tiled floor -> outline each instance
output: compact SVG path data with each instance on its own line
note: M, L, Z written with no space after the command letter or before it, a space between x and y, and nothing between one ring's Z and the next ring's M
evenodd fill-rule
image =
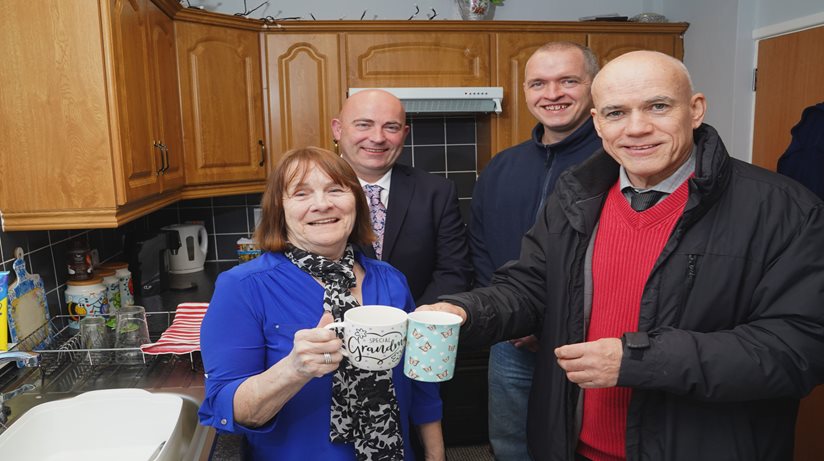
M241 461L242 458L240 454L242 442L241 437L235 435L226 434L219 436L209 461ZM494 461L494 459L488 445L479 445L477 446L472 446L450 447L446 449L446 461Z
M446 461L494 461L494 457L492 454L488 445L480 445L474 446L451 447L446 449Z

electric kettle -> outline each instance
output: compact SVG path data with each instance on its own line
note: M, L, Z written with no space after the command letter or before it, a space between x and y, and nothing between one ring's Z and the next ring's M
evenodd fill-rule
M196 272L203 270L208 247L208 235L204 226L197 224L180 224L161 227L162 230L177 233L180 244L176 249L173 244L169 248L169 272L173 274L186 274Z

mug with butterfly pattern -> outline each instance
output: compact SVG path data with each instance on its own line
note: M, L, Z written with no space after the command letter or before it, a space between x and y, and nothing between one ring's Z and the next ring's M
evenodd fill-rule
M421 311L408 314L407 337L404 361L404 374L408 377L418 381L431 382L442 382L451 379L454 374L459 332L462 319L458 316L450 313L438 311Z

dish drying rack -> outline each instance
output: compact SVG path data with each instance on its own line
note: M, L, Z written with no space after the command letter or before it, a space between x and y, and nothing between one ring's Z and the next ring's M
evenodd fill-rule
M139 347L131 348L100 348L88 349L83 347L76 319L68 315L59 315L53 317L28 336L20 341L10 350L14 351L37 352L40 356L40 367L41 377L46 378L56 374L72 364L76 364L80 372L92 368L118 365L116 358L117 352L139 353L144 363L135 366L144 366L152 362L158 356L150 354L143 353ZM176 311L164 311L162 312L146 312L146 319L149 327L150 341L155 342L160 336L172 323ZM192 369L196 367L193 353L188 354ZM113 330L110 335L115 336Z

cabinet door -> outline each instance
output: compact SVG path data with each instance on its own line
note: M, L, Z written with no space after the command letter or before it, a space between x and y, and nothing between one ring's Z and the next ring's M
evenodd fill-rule
M551 41L569 41L584 44L586 40L586 35L582 33L554 33L536 32L532 33L497 33L496 56L496 85L504 88L503 111L499 116L495 117L493 123L497 126L494 130L495 135L492 140L492 154L522 142L530 138L532 130L537 122L527 107L524 99L523 84L525 80L524 74L526 62L539 47Z
M3 25L0 29L0 146L0 209L4 231L53 228L80 229L99 223L100 210L114 208L126 199L116 192L112 153L121 149L112 145L113 128L109 123L111 101L104 72L103 45L100 4L62 1L15 1L1 0ZM13 249L6 246L7 255Z
M278 34L267 35L266 42L267 80L272 156L272 164L286 151L292 148L311 145L332 148L331 119L337 115L341 102L340 64L337 34Z
M661 33L657 34L651 33L630 33L626 34L616 33L594 33L588 35L588 45L599 58L602 66L612 59L627 52L641 50L649 50L658 51L683 60L683 41L680 35L672 33Z
M185 176L187 185L223 183L265 179L264 136L259 36L257 32L184 22L176 24L178 54L184 135Z
M112 10L112 27L115 74L115 84L117 100L124 181L127 201L132 201L160 192L159 172L161 163L161 150L154 146L159 140L153 128L154 108L148 54L148 28L146 11L148 0L115 0Z
M182 187L184 180L182 127L178 83L177 60L173 20L149 1L148 6L149 35L152 77L155 99L155 123L158 140L165 146L161 166L163 191L175 190Z
M420 86L490 86L490 69L489 34L473 32L441 32L430 34L419 32L394 32L390 33L346 33L347 78L349 87L397 87Z

